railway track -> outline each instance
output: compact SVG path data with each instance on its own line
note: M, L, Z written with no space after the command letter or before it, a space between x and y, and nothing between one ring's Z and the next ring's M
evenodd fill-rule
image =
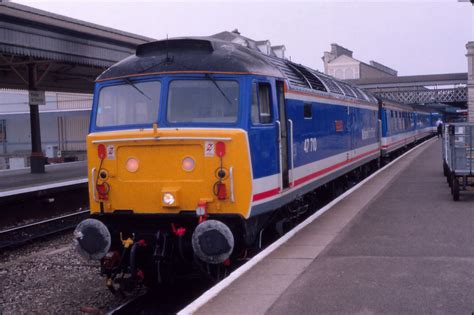
M74 229L77 224L89 216L89 209L48 219L0 231L0 250L17 247L34 240L55 234Z
M106 314L113 315L121 315L138 314L142 315L171 314L175 314L215 284L211 282L207 278L196 276L189 276L176 279L176 282L165 287L155 288L150 288L131 298L127 301L112 310L107 311Z

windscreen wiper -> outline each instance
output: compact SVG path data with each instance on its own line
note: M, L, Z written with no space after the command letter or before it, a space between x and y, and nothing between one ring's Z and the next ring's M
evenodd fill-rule
M224 97L230 105L233 105L231 101L227 96L224 91L220 88L216 81L210 74L206 73L205 76L212 81L219 91Z
M147 99L152 100L148 95L144 93L141 89L137 87L135 83L132 83L134 82L129 79L131 78L124 78L124 79L127 83L133 87L141 94L147 98Z

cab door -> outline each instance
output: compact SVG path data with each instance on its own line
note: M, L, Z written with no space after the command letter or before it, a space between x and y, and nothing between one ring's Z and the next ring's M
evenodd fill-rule
M252 81L252 91L249 135L250 149L254 181L253 184L253 200L257 201L269 195L272 195L281 191L280 170L280 158L279 137L281 124L279 122L276 107L276 95L274 85L271 81L256 79Z
M279 120L276 121L278 129L277 134L277 139L279 148L280 170L280 184L283 190L290 187L289 168L292 163L291 159L293 158L291 152L293 137L293 123L291 119L287 119L286 106L285 108L284 86L284 82L280 81L276 81L277 99L278 116Z

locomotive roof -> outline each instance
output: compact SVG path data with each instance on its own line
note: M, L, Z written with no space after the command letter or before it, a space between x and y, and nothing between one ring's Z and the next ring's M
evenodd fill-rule
M135 54L115 64L98 77L98 81L108 80L116 78L150 74L177 72L203 72L244 74L248 73L283 78L287 79L290 88L320 94L330 94L337 98L347 98L356 99L371 103L377 104L377 99L372 95L353 85L339 80L305 66L280 58L266 55L255 49L250 49L238 44L209 37L189 37L185 38L177 38L146 43L138 46Z
M169 72L200 72L231 73L252 73L269 76L278 77L283 77L283 74L274 66L266 60L262 54L258 52L233 43L212 38L196 38L180 38L157 41L140 45L138 46L135 54L119 62L111 67L98 77L98 80L104 80L141 74Z

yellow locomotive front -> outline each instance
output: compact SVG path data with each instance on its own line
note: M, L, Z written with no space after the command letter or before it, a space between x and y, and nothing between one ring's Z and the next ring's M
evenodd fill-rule
M91 213L95 215L121 214L152 215L162 214L169 215L178 215L183 212L195 212L198 216L211 214L236 214L246 218L248 214L251 194L250 171L248 153L247 135L244 131L237 129L220 129L160 128L155 124L154 128L90 133L88 137L89 188ZM205 214L200 213L198 208L204 208Z
M98 84L91 122L91 131L87 138L91 218L81 223L76 230L76 242L79 252L90 258L101 258L102 270L111 289L130 287L147 279L163 281L170 269L178 269L197 259L204 264L228 264L230 256L239 252L243 230L243 219L249 215L251 200L251 173L247 133L238 127L240 108L240 80L234 76L211 76L207 74L175 74L109 80Z

